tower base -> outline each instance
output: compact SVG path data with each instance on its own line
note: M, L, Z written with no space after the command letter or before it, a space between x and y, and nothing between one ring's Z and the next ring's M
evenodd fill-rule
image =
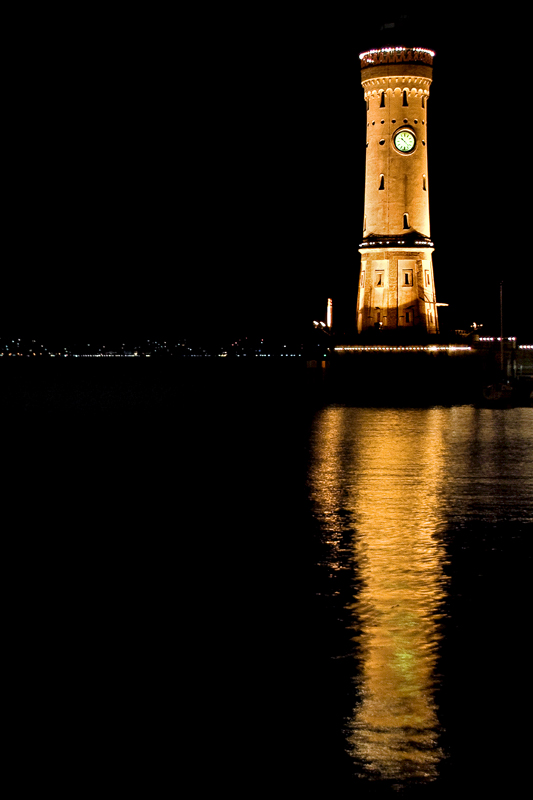
M429 334L439 333L432 259L433 248L390 248L370 247L360 249L361 265L357 305L357 329L359 333L372 330L395 331L417 330Z

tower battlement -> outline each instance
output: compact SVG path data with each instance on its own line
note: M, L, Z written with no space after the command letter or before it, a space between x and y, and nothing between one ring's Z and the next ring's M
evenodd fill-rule
M417 63L432 66L435 53L430 50L422 48L390 47L385 47L364 52L359 55L361 62L361 69L380 65L397 64L408 64Z

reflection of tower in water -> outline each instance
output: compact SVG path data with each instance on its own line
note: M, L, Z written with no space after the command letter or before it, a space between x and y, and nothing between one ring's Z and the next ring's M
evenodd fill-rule
M434 535L440 525L439 492L440 476L439 463L441 410L422 410L328 409L321 418L317 432L317 446L321 448L321 471L312 482L318 513L331 520L336 515L331 503L341 500L355 522L353 554L361 585L350 609L359 644L358 703L349 726L350 750L368 776L392 781L431 780L442 757L438 745L438 720L433 695L439 634L439 613L444 594L441 550ZM328 484L340 479L344 486ZM346 461L340 470L339 460Z

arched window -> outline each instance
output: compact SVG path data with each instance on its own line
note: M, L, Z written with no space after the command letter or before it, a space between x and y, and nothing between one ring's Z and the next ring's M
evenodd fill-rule
M379 190L384 190L384 174L382 174L381 173L380 178Z
M402 105L404 106L408 106L407 91L408 90L403 90L403 101Z
M382 91L381 94L380 107L383 108L385 107L385 91Z
M404 213L403 216L403 229L405 230L409 229L410 225L409 224L409 217L408 213Z

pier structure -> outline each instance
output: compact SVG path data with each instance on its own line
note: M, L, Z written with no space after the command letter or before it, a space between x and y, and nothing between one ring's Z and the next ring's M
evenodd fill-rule
M434 248L430 236L429 191L427 148L428 137L427 114L434 52L421 48L392 47L373 50L360 54L362 83L367 110L366 161L363 237L359 249L361 260L357 305L357 329L359 333L375 329L398 332L415 329L424 334L437 334L439 330L432 257Z

